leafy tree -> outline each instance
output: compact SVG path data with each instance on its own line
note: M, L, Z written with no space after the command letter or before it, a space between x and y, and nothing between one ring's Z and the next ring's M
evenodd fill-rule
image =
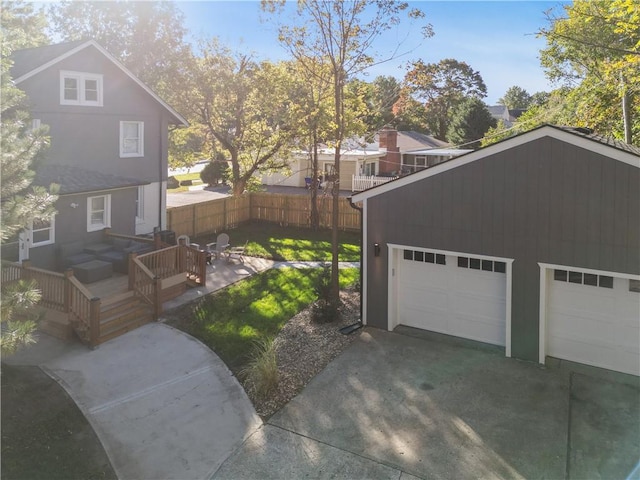
M6 1L2 0L1 5L0 17L3 35L3 41L11 51L45 45L50 42L46 33L47 23L46 18L42 12L35 12L32 3L26 3L21 0ZM8 54L3 50L3 59L7 58L4 54Z
M333 105L332 145L335 149L334 165L335 175L332 179L333 212L332 225L332 238L331 305L336 309L339 303L338 258L339 237L338 232L340 160L342 144L347 133L348 117L345 100L349 81L373 63L373 59L369 52L374 41L384 32L398 23L400 14L408 9L407 3L393 0L355 0L348 2L336 2L328 0L299 0L298 5L296 24L280 26L279 31L279 39L296 60L303 65L314 64L327 65L330 75ZM274 12L285 4L284 0L263 1L263 6L267 11ZM422 12L414 9L408 11L410 17L419 19L423 16ZM430 25L423 31L427 34L431 34Z
M427 111L424 105L411 96L408 89L403 89L399 98L393 106L394 119L393 123L398 130L411 130L423 133L429 133L428 121L427 116Z
M389 76L378 76L370 83L361 82L365 85L363 98L366 104L366 111L363 119L368 133L372 136L385 125L395 123L395 115L393 110L394 106L400 98L402 87L399 81L393 77Z
M541 51L541 62L551 80L572 88L572 100L577 108L574 122L593 128L601 134L624 138L630 144L640 133L640 32L640 0L578 0L564 7L564 16L559 16L553 11L548 13L549 27L540 30L539 35L546 38L547 47Z
M173 91L180 87L185 67L184 60L188 56L189 48L184 41L186 30L184 26L184 15L178 10L173 2L159 1L148 2L142 1L79 1L68 0L55 3L48 10L52 33L66 41L92 38L118 59L140 79L167 99L171 100Z
M249 55L230 51L215 39L203 45L202 57L192 59L192 63L181 91L182 97L181 102L189 113L190 122L199 124L204 131L206 144L204 150L212 152L225 151L231 164L231 178L233 194L243 194L255 172L285 168L287 151L284 147L290 143L296 132L289 94L292 83L292 77L286 65L267 62L258 63Z
M548 92L541 91L534 93L531 97L530 106L539 106L543 105L547 103L549 99L551 94Z
M499 99L497 103L505 106L509 109L526 109L530 106L532 102L532 98L530 94L524 89L518 86L513 86L508 89L503 97Z
M479 99L471 97L466 99L455 108L449 127L447 138L455 145L468 147L476 149L480 147L480 141L489 129L497 126L497 122L492 116L485 104Z
M32 221L46 221L53 215L56 189L53 185L49 191L42 187L32 186L34 174L33 168L38 156L47 144L46 127L32 129L25 105L26 97L13 83L10 75L11 55L17 46L21 48L35 46L46 39L38 34L41 17L33 12L30 6L3 4L2 27L0 34L1 51L0 84L0 147L1 155L0 170L2 181L0 185L0 242L3 244L12 239ZM3 354L11 354L18 346L34 342L33 334L36 324L32 314L35 314L34 306L41 298L35 282L21 281L2 289L1 315L0 319L4 325L0 341L0 348ZM34 33L32 39L27 35ZM22 28L26 28L26 35Z
M449 123L453 109L467 97L484 98L487 94L487 89L479 72L473 70L467 63L458 61L454 59L444 59L437 63L425 64L421 59L410 63L404 80L410 93L417 99L423 101L427 110L426 115L428 128L440 139L446 139Z

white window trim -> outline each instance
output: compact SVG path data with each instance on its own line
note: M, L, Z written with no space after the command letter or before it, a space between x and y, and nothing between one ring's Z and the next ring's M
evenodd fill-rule
M99 231L100 230L111 227L111 197L110 193L105 195L101 195L89 197L87 199L87 232ZM91 220L92 214L92 198L105 198L105 205L103 219L104 219L103 223L99 224L92 224Z
M140 121L120 121L120 127L119 146L120 158L143 157L144 155L144 122ZM138 151L134 153L124 153L124 126L127 124L136 124L138 127Z
M83 72L66 71L60 71L60 105L93 106L103 107L103 75ZM78 100L71 100L65 99L64 95L65 91L64 86L64 82L65 78L75 78L78 82ZM86 100L85 95L85 80L95 80L97 83L97 101Z
M49 227L45 228L33 229L33 221L29 222L28 228L29 232L30 243L30 247L38 247L53 244L55 243L55 215L52 215L50 219L50 223ZM34 232L46 231L47 229L49 232L49 238L46 240L38 242L34 241Z
M136 218L136 223L138 224L145 223L145 217L144 219L145 211L144 213L145 205L145 190L144 185L140 185L142 186L138 186L137 195L137 200L136 207L137 205Z

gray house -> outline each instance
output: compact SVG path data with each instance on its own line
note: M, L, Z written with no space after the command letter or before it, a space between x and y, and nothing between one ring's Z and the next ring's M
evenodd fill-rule
M640 376L640 149L578 129L544 126L354 195L351 200L363 204L363 323L390 331L400 324L505 347L505 355L542 363L549 356Z
M151 233L155 227L165 229L166 213L166 189L168 157L168 131L170 125L187 125L186 120L93 40L73 42L17 51L13 55L12 76L17 86L27 93L34 126L48 124L51 143L37 169L35 183L46 186L52 183L60 184L60 197L56 206L58 213L50 222L34 225L20 237L19 260L30 258L36 266L54 268L58 246L72 242L92 243L99 240L105 227L111 227L114 232L131 235Z

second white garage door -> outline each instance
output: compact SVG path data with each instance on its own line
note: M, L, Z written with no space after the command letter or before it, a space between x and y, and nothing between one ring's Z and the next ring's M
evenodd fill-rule
M398 324L419 328L450 335L503 346L505 345L506 302L506 264L503 262L464 256L445 255L427 251L406 249L399 252L397 275L397 300Z
M570 270L552 270L549 275L547 319L547 345L546 354L554 357L640 376L640 283L629 279Z

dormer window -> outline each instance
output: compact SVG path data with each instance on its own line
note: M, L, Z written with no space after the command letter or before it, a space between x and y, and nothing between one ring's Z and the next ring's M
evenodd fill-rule
M103 75L69 71L60 71L60 101L61 105L103 106Z

